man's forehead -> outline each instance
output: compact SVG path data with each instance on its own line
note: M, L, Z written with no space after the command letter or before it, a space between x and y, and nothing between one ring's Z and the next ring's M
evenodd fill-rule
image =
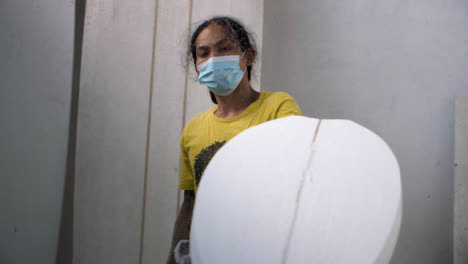
M224 38L229 37L230 33L228 29L220 25L214 24L210 24L200 31L199 35L197 36L197 40L206 39L219 39L217 40Z

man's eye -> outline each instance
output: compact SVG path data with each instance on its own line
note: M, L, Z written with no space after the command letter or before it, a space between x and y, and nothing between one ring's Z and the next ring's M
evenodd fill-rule
M222 49L223 51L227 51L231 49L231 47L227 46L228 47L223 47Z
M198 56L201 57L206 57L208 54L208 52L201 52L203 53L199 53Z

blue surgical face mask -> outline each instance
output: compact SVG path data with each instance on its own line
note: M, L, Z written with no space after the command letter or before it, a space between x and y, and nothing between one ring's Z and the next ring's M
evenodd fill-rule
M212 57L205 62L198 66L197 69L199 72L198 81L202 84L206 85L210 91L217 95L224 96L231 94L233 92L240 82L244 73L240 68L239 62L241 57L238 54L233 56L224 56Z

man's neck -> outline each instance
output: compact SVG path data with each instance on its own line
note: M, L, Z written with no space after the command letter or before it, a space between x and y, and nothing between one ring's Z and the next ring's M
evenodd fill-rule
M241 86L236 89L233 93L228 96L222 97L216 96L218 107L215 113L216 116L222 118L232 118L241 114L247 107L258 99L260 94L251 88L247 81L247 86Z

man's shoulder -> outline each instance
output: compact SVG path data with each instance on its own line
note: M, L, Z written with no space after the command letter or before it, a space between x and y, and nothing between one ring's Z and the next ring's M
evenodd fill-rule
M295 100L287 93L282 91L270 92L264 91L265 95L265 102L276 104L279 104L284 101L289 100Z
M274 112L274 119L291 115L301 115L300 109L297 103L292 96L285 92L278 91L280 92L269 92L266 97L264 101L264 108L268 111Z
M200 127L207 123L206 122L211 116L214 111L214 108L217 106L214 106L209 109L205 111L198 114L189 121L185 126L183 130L183 133L186 133L195 129L200 129Z

